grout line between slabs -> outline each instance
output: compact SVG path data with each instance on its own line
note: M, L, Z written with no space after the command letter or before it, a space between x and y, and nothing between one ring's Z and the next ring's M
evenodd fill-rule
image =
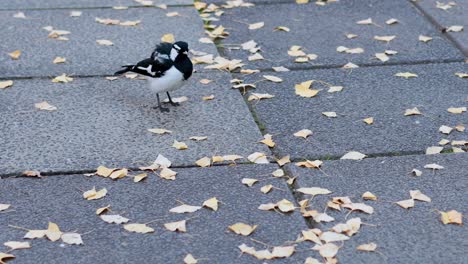
M92 7L77 6L73 7L52 7L24 8L6 8L4 9L0 8L0 12L7 11L46 11L67 10L113 10L113 6L100 6ZM131 6L125 6L129 9L144 9L142 8L151 9L162 9L155 6L141 6L133 5ZM175 8L180 7L193 7L193 4L176 4L172 5L167 5L168 8L175 7Z

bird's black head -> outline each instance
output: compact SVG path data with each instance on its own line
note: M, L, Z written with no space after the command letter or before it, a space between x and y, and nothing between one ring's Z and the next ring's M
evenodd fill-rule
M187 43L182 41L178 41L174 43L172 47L180 54L178 55L188 55L188 51L189 51Z

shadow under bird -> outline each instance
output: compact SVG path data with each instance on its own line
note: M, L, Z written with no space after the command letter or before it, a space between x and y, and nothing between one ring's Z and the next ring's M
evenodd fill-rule
M170 105L177 106L180 104L173 101L169 93L170 92L178 89L185 85L192 74L193 70L193 65L188 56L189 49L187 42L179 41L173 44L164 42L157 45L150 58L145 59L134 65L124 65L122 70L115 72L115 75L119 75L128 72L132 72L147 76L150 90L156 92L158 104L155 108L159 108L161 112L169 112L168 108L163 107L160 101L159 93L166 92Z

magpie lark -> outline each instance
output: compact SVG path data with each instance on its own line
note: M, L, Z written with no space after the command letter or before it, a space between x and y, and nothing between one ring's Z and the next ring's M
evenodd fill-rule
M170 109L162 107L160 100L159 93L166 92L170 103L174 106L178 106L180 103L173 102L169 92L181 88L191 76L193 71L193 65L188 56L188 44L182 41L178 41L173 44L169 43L161 43L157 45L150 58L145 59L134 65L124 65L122 70L115 72L115 76L127 72L134 72L148 77L149 87L151 91L156 92L158 104L155 108L159 108L161 112L168 112Z

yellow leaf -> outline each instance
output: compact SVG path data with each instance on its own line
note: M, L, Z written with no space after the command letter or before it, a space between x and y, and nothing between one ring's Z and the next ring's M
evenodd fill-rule
M377 246L378 245L374 243L371 243L367 244L363 244L358 246L357 249L357 250L371 252L376 250Z
M332 243L326 243L328 244L321 245L317 245L312 248L314 250L318 250L320 255L325 258L333 258L337 253L339 249L340 248L336 245Z
M279 26L275 28L275 30L288 32L291 30L287 27L283 26Z
M451 107L446 110L450 113L457 114L462 114L462 113L467 111L467 107Z
M336 112L322 112L323 115L331 118L336 118L337 116Z
M203 201L205 202L201 205L207 207L213 210L213 211L217 211L218 209L218 201L216 197L212 197L214 198L211 198L205 201Z
M299 4L305 4L309 3L309 0L296 0L296 3Z
M420 35L419 36L418 40L422 42L426 43L432 40L433 38L428 36Z
M384 53L377 53L376 52L375 57L378 59L383 62L385 62L389 60L389 57Z
M46 237L50 240L52 241L56 241L60 239L62 234L62 233L59 228L57 224L50 222L49 221L48 228L45 232Z
M397 204L401 207L406 209L414 207L415 204L413 199L406 199L408 200L403 200L395 203Z
M76 233L64 233L61 235L61 239L64 243L72 245L82 245L83 243L82 239L80 234Z
M133 181L136 183L141 181L146 178L147 178L147 173L143 173L139 174L135 176L134 175Z
M73 78L72 78L68 76L64 73L62 75L58 76L53 79L52 78L52 82L57 83L67 83L73 81Z
M171 180L175 180L175 178L176 174L178 173L168 168L163 168L160 173L159 176L164 179Z
M200 82L201 83L206 85L207 84L211 83L212 81L213 80L205 79L201 79Z
M349 209L353 211L360 211L364 212L368 214L372 214L374 211L373 207L370 206L362 203L345 203L347 204L343 204L342 207L345 208Z
M288 155L281 158L282 159L277 160L278 165L280 166L284 166L286 164L291 162L290 159L290 155Z
M421 112L417 109L419 108L415 107L411 109L406 109L404 115L406 116L417 115L421 115Z
M260 53L256 53L248 57L248 60L251 61L263 60L264 58Z
M254 23L249 25L249 29L251 30L255 30L263 27L264 26L264 22L257 22L259 23Z
M276 204L276 205L280 211L285 213L290 212L295 210L295 207L293 203L285 199L284 199L280 201Z
M110 46L114 45L113 42L112 42L108 40L96 40L96 42L100 45L106 46Z
M30 230L25 234L24 238L27 239L43 238L45 235L47 230Z
M308 129L303 129L299 131L295 133L294 132L294 136L299 137L301 137L305 139L309 136L312 135L312 131Z
M107 207L102 207L97 209L96 211L96 215L99 215L107 211L109 211L111 206L109 205L105 206Z
M323 232L320 236L320 240L324 241L325 243L342 241L349 240L349 237L345 235L336 233L334 232L326 231L328 232Z
M150 233L154 232L154 229L150 227L149 227L145 224L127 224L123 226L125 230L126 230L130 232L140 233L143 234Z
M210 96L206 96L202 97L202 100L207 101L212 100L216 97L213 95L208 95Z
M172 146L177 149L179 150L183 150L188 149L188 147L184 142L180 142L176 140L174 140L174 142Z
M157 134L167 134L165 133L169 134L173 132L170 130L169 130L162 128L155 128L153 129L148 129L149 132Z
M170 12L165 15L168 17L172 17L179 16L181 15L177 12Z
M400 73L396 73L395 76L398 77L402 77L407 79L409 78L413 78L418 77L418 75L413 73L407 72L398 72Z
M262 187L261 187L260 191L265 194L266 194L272 190L273 186L274 185L269 184L267 185L266 185Z
M425 154L427 155L440 154L443 149L443 147L435 146L431 146L433 147L428 147L426 150Z
M314 187L308 187L306 188L302 188L296 189L296 191L304 194L316 196L314 195L324 195L332 193L330 190L324 188Z
M387 43L391 41L397 37L394 35L390 36L374 36L374 39L380 41L387 42Z
M177 231L182 232L186 232L186 220L181 220L183 221L172 222L164 224L165 228L169 230L174 232Z
M361 160L368 156L366 156L366 155L356 151L352 151L345 154L345 155L340 158L340 159L349 160Z
M199 206L193 206L184 204L179 206L178 206L171 209L169 211L173 213L191 213L196 211L202 208Z
M284 169L276 169L276 170L272 172L272 175L275 177L281 177L285 176L285 174L283 170Z
M201 167L209 167L211 164L211 159L207 157L204 157L200 159L195 162L196 164L197 165Z
M266 155L264 153L258 152L254 152L256 153L253 153L247 157L249 161L250 161L257 164L268 164L269 162Z
M377 200L377 197L373 194L372 193L367 191L368 192L365 192L362 196L363 199L366 200Z
M369 18L367 19L361 20L356 22L356 24L363 25L369 25L373 24L373 22L371 18Z
M29 242L24 242L13 241L9 241L4 243L4 245L8 247L12 250L22 249L26 249L31 248L31 246Z
M444 212L440 211L441 215L441 220L445 225L448 224L456 224L461 225L463 224L462 217L463 217L461 213L460 213L455 210L450 210L452 211Z
M56 57L53 61L54 64L65 63L66 61L66 59L62 57Z
M128 175L128 169L124 168L122 168L124 169L116 170L110 174L109 178L116 180L114 179L119 179L124 177Z
M324 163L320 160L311 161L309 160L304 160L306 161L298 162L297 161L296 166L301 167L310 168L314 168L318 169Z
M363 119L363 123L364 122L369 125L373 124L374 120L373 117L370 117Z
M21 54L21 51L20 50L16 50L10 53L8 53L10 57L14 60L18 60Z
M58 108L54 106L49 104L47 101L42 101L44 102L37 103L36 102L35 107L41 110L52 111L58 110L56 109Z
M309 80L309 81L304 82L295 85L295 93L300 96L303 97L310 98L315 96L318 94L319 90L310 89L311 84L312 86L313 80Z
M248 97L248 101L258 100L265 99L270 99L274 97L275 96L267 93L250 93L252 94Z
M229 226L229 229L235 233L240 235L247 236L251 234L257 227L257 225L250 226L250 225L242 223L236 223L236 224Z
M95 174L99 176L106 177L110 176L113 171L117 169L111 168L113 169L109 168L108 168L104 166L99 166L97 169L96 173Z
M9 80L5 81L0 81L0 89L2 89L7 88L12 86L14 82L12 80Z
M427 202L431 202L431 198L422 193L418 190L410 190L410 195L412 199Z
M194 258L191 254L187 254L185 258L184 259L184 263L187 264L196 264L198 263L197 259ZM194 2L197 3L201 3L199 2Z
M106 188L101 189L100 191L96 191L95 187L92 187L94 188L83 193L83 197L88 200L96 200L102 198L102 197L106 196L107 192Z
M291 256L295 251L295 246L293 245L294 246L289 246L273 247L272 254L273 258L286 258Z
M257 182L259 181L257 179L249 178L243 178L241 181L241 183L247 185L249 187L250 187Z

